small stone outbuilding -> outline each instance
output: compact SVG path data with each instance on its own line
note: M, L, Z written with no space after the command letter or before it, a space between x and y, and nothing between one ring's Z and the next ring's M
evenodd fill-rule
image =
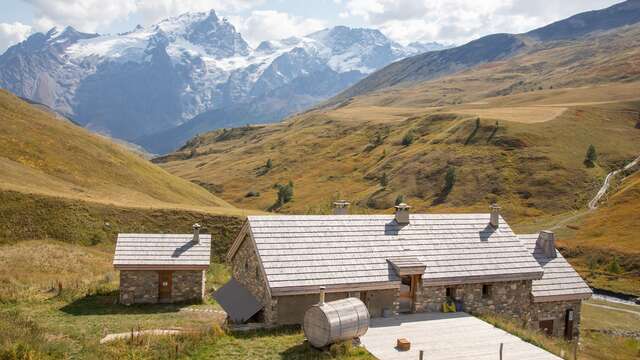
M199 233L199 225L195 224L193 234L119 234L117 241L113 264L115 268L120 271L120 293L119 300L122 304L192 302L199 302L204 299L205 289L205 273L210 263L211 236Z
M274 324L300 324L307 309L317 302L320 286L326 287L326 301L355 297L363 301L372 317L391 316L400 313L435 312L442 311L442 304L448 299L454 300L459 309L473 314L494 313L521 320L552 335L574 339L578 333L581 301L591 296L591 290L557 251L553 234L548 232L532 235L516 235L499 213L499 207L493 205L489 213L463 214L410 214L410 206L399 204L394 215L346 215L344 203L340 202L335 215L306 215L250 216L227 255L234 277L261 306L248 320Z

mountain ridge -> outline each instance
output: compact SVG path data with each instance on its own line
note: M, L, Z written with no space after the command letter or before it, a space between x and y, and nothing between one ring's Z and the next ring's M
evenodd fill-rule
M175 149L193 133L181 134L183 128L213 126L220 122L238 126L250 122L271 122L313 105L335 94L376 69L398 59L421 51L421 43L405 47L386 38L379 30L339 26L318 31L304 36L264 42L254 49L242 37L233 24L211 12L187 13L165 19L147 27L137 26L131 31L114 35L85 34L70 28L31 35L27 40L8 49L0 58L0 86L22 97L43 103L77 121L90 130L144 145L149 151L161 153ZM206 122L200 117L197 125L185 125L191 120L206 113L226 116ZM251 118L244 116L241 109L247 107L253 110ZM156 134L166 134L162 141L156 140Z
M528 48L530 42L542 42L568 40L587 35L594 32L609 30L640 22L640 0L628 0L604 9L584 12L522 34L494 34L483 37L457 47L440 51L429 52L404 59L391 64L373 73L329 100L320 106L333 106L353 97L377 91L386 88L405 85L433 79L496 60L509 58Z

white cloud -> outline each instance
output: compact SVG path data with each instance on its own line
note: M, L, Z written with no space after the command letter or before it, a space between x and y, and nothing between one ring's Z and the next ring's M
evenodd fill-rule
M140 15L145 22L152 23L164 18L191 11L207 11L211 9L231 13L248 9L260 4L263 0L137 0L23 0L33 6L35 13L34 27L40 31L45 31L54 26L62 26L71 25L81 31L94 32L115 22L124 19L134 14Z
M370 26L378 27L387 35L397 41L404 43L420 40L427 41L433 40L451 43L462 43L484 35L500 32L520 33L553 22L580 12L610 6L619 0L567 0L561 1L501 0L387 0L344 0L344 13L349 16L362 18Z
M11 23L0 23L0 54L4 52L8 47L17 43L23 40L30 34L32 30L31 26L23 24L19 22L15 22Z
M257 10L252 12L247 18L235 17L230 17L231 22L235 25L245 39L255 47L260 41L280 39L293 36L302 36L327 27L327 23L322 20L310 18L305 18L293 16L286 13L270 10Z

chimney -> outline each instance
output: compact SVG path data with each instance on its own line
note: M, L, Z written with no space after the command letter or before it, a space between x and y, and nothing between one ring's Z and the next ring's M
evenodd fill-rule
M192 241L197 244L199 244L200 240L199 239L199 232L201 227L202 226L197 223L196 223L192 226L193 230L193 239Z
M540 233L538 238L536 242L536 246L542 249L546 257L551 258L556 258L555 236L554 232L548 230L544 230L540 232Z
M494 229L498 229L499 228L500 210L501 209L499 205L494 203L490 207L490 224Z
M325 286L321 286L320 289L319 297L319 301L318 305L324 305L325 301Z
M395 206L396 211L395 212L395 220L398 224L402 225L406 225L410 223L410 211L409 211L411 207L405 203L399 203L401 204Z
M345 200L338 200L333 203L334 213L334 215L346 215L348 214L348 210L350 203Z

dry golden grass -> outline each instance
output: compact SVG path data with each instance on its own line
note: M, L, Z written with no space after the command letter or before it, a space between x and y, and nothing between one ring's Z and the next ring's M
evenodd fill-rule
M0 174L0 189L65 197L122 206L188 209L240 216L246 214L198 186L168 173L155 165L103 137L91 134L87 131L28 104L4 90L0 90L0 164L3 170Z
M560 107L547 107L530 106L526 107L496 107L484 109L473 108L458 110L457 112L464 114L475 115L485 118L496 119L515 122L530 123L546 122L554 119L563 113L568 108Z

